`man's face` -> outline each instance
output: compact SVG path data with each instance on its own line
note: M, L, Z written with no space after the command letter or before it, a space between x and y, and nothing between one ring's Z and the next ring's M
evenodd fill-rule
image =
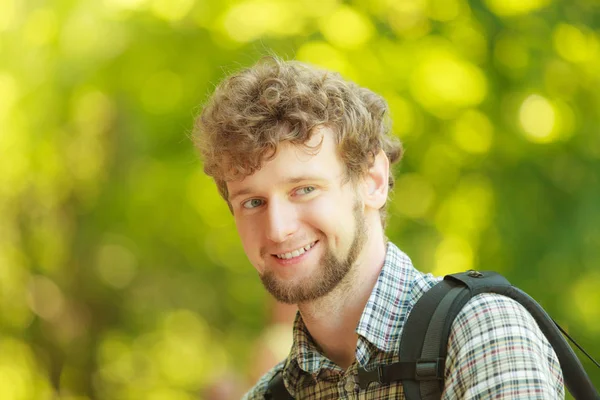
M240 181L227 182L228 190L237 228L245 251L250 261L257 270L266 288L277 300L292 304L307 302L327 294L342 281L352 269L366 239L366 229L362 203L352 183L344 181L344 167L337 155L333 133L327 128L322 128L309 140L308 145L316 145L323 140L319 151L309 153L306 149L286 143L281 144L274 158L264 163L260 170Z

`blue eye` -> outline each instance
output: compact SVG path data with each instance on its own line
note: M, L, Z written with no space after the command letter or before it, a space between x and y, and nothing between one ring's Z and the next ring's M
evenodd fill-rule
M242 207L248 209L253 209L260 206L264 203L263 200L257 199L251 199L247 201L246 200L243 204L242 202Z
M308 186L301 188L296 191L297 194L303 195L308 194L314 191L315 189L315 187L311 186Z

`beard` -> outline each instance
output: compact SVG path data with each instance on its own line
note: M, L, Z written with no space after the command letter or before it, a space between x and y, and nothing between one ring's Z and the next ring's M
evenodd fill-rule
M341 259L336 256L330 246L321 240L322 244L326 245L325 252L321 258L319 267L313 274L298 281L291 282L278 279L272 271L267 270L259 276L265 288L276 300L288 304L295 304L313 301L330 293L346 278L352 269L367 239L367 231L365 218L361 210L363 205L356 199L353 209L353 215L355 222L354 236L348 252Z

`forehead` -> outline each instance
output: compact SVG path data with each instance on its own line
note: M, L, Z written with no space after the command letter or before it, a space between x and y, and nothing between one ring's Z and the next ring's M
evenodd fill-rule
M227 182L230 199L240 192L244 193L255 189L257 190L283 183L305 180L309 178L332 180L339 178L344 168L338 155L337 147L333 132L328 128L323 127L316 131L304 145L295 145L288 142L280 143L273 158L265 161L259 170L241 180Z

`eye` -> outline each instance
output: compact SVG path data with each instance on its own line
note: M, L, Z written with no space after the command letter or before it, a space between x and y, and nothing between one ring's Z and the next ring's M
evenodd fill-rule
M251 199L242 203L242 207L246 209L252 209L256 208L260 206L264 203L264 201L260 199Z
M309 194L309 193L313 192L316 188L312 186L307 186L301 188L296 191L296 194L303 195Z

